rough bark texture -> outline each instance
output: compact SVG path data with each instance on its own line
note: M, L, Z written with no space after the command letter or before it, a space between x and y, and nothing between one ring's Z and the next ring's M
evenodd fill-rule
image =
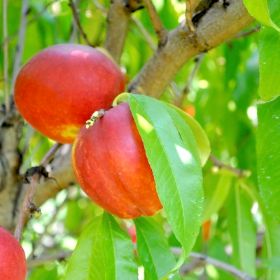
M14 226L14 222L16 213L16 209L18 201L19 196L21 191L21 181L19 177L19 170L21 163L21 155L18 149L19 137L21 130L22 125L22 121L19 115L13 110L7 113L3 110L4 111L0 111L0 225L8 229L12 229Z
M152 96L157 97L162 93L174 76L189 59L200 53L211 49L229 39L242 29L252 22L252 18L248 14L243 5L242 0L231 0L229 5L226 9L219 3L214 4L198 22L196 32L191 34L185 25L177 28L169 33L167 42L156 51L154 55L146 64L129 86L130 91L145 93ZM11 230L14 228L16 220L16 214L28 185L23 185L19 173L21 162L21 155L18 150L19 144L19 136L22 135L22 121L14 108L10 113L6 114L4 110L0 111L0 225ZM141 1L137 1L113 0L109 11L108 32L105 46L111 53L117 62L119 61L123 48L126 35L128 29L129 17L130 12L141 8ZM51 173L49 175L57 180L42 178L36 193L34 201L38 206L61 190L74 183L75 179L71 165L71 157L70 146L64 146L50 165Z
M129 91L139 93L144 93L151 96L159 97L175 75L188 60L198 54L209 50L229 39L242 29L252 22L252 20L245 8L241 0L232 0L226 9L219 2L213 5L200 20L196 29L195 33L191 34L185 25L180 26L176 29L169 33L166 45L158 50L152 58L146 64L141 71L129 86Z

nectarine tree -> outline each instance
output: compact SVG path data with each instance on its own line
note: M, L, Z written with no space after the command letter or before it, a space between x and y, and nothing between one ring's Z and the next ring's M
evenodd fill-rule
M277 0L262 1L236 0L168 0L164 1L142 0L77 0L11 1L3 0L0 9L2 17L0 64L0 205L0 280L85 279L101 280L166 279L280 279L279 267L280 249L279 178L280 146L279 53L280 7Z

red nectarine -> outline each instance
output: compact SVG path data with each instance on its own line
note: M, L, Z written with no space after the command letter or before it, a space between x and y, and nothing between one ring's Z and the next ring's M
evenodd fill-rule
M62 143L72 143L78 132L84 123L90 116L92 112L102 108L106 109L109 108L113 100L118 94L124 90L124 79L123 75L116 64L107 56L101 51L88 46L73 44L62 44L50 47L42 51L36 55L22 68L17 77L15 85L15 102L20 113L34 128L50 138Z
M24 252L21 246L18 241L14 237L14 236L4 229L0 227L0 280L24 280L26 276L27 269L26 265L26 261Z
M145 153L144 147L136 126L127 103L123 103L105 112L105 115L88 128L84 127L81 130L73 146L73 166L78 180L81 186L91 199L108 211L122 218L134 218L140 216L147 216L152 215L162 207L156 192L155 183L153 175Z

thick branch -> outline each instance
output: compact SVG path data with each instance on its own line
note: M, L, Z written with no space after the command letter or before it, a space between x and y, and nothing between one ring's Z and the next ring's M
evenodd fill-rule
M134 79L129 86L129 91L133 92L144 93L155 97L159 97L175 75L188 60L198 54L209 50L231 38L242 29L251 23L253 20L244 7L242 0L231 0L229 5L226 9L219 3L215 3L200 20L194 34L190 34L188 30L184 25L177 28L169 33L166 45L157 51L153 57L149 60L138 75Z
M210 48L228 39L233 36L244 27L249 24L252 20L246 11L241 0L231 1L231 4L226 11L221 7L216 5L211 9L201 21L197 29L198 41L196 45L191 38L187 37L183 27L179 27L173 31L166 46L156 53L154 57L149 61L142 71L133 82L134 91L144 92L150 95L157 96L161 94L165 87L169 83L173 76L188 59L198 54L204 45L202 42L207 41L202 38L209 38L206 45ZM40 205L45 201L53 196L62 189L67 187L75 182L75 178L71 164L71 153L68 145L63 147L51 165L52 172L50 176L56 178L58 185L54 180L46 179L38 188L34 201L36 205ZM116 1L111 5L117 5L121 5L120 1ZM68 151L65 153L65 147L68 147Z
M21 185L20 180L18 175L21 162L21 156L18 150L19 138L22 122L20 117L12 108L9 113L0 110L0 179L0 225L8 229L8 230L12 230L14 226L15 210L15 205L17 201L18 196L21 190Z
M35 205L40 205L50 198L54 197L57 193L63 189L68 187L71 185L75 184L75 178L74 173L72 168L71 157L71 145L63 145L60 149L55 158L50 166L49 178L47 178L37 186L37 190L33 201L34 201Z

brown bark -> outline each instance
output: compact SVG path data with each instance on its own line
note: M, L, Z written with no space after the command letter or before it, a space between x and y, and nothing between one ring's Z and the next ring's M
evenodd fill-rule
M129 86L130 91L145 93L152 96L157 97L163 92L174 76L187 61L201 52L209 50L233 37L239 31L251 23L252 19L245 9L241 0L231 0L229 7L225 8L218 3L214 4L199 21L195 33L190 33L186 25L177 28L168 33L167 42L158 48L151 59L146 64ZM21 206L24 190L22 186L22 181L19 176L19 171L21 164L21 156L18 150L22 122L15 110L10 112L8 116L3 112L0 111L0 225L12 230L15 225L17 209ZM56 195L57 192L75 182L75 178L73 172L71 164L71 154L69 146L63 146L50 166L51 170L50 176L57 180L43 178L38 186L34 199L34 203L38 206L48 199ZM141 5L140 1L128 1L114 0L109 13L108 32L105 46L116 60L119 61L123 48L128 26L129 18L129 13ZM126 6L124 3L131 4Z

